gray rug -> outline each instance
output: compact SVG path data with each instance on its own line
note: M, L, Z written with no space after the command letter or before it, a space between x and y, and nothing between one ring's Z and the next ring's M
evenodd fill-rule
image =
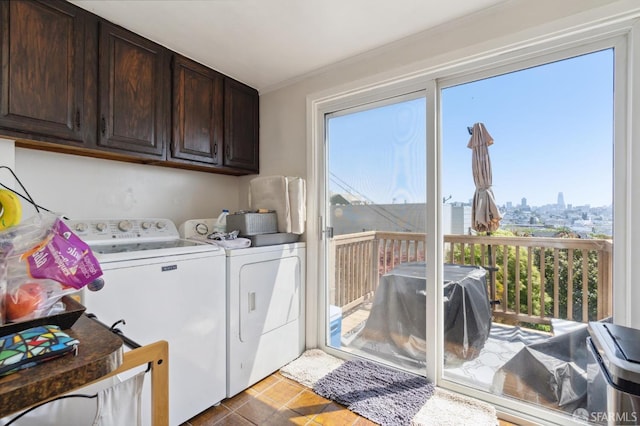
M317 381L313 386L313 391L319 395L343 405L352 411L381 425L410 425L412 419L434 393L435 386L428 382L426 378L399 371L363 360L351 360L344 363Z

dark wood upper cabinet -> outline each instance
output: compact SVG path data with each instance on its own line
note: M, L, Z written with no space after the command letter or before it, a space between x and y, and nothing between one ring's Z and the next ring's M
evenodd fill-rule
M82 146L83 140L83 128L90 125L85 119L83 103L84 43L84 31L85 13L80 9L66 2L54 1L13 1L0 3L1 29L0 57L2 62L2 71L0 89L0 127L5 135L23 137L44 136L62 139L65 143Z
M99 101L98 135L98 148L133 154L150 158L165 158L165 141L169 115L166 101L169 90L169 76L168 53L165 48L122 28L100 20L98 72Z
M257 173L259 169L259 96L256 90L230 78L225 78L224 138L225 152L223 165L243 169Z
M213 70L191 60L178 55L174 55L173 62L173 81L172 136L170 158L198 164L221 165L223 137L223 105L224 76Z
M256 90L63 0L0 0L0 136L16 139L16 146L96 157L235 175L245 175L259 172L258 134L259 130L259 96Z

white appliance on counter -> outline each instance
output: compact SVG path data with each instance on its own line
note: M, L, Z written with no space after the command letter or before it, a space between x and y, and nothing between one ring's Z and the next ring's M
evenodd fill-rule
M300 355L304 349L304 307L305 277L305 242L278 245L232 249L225 249L227 273L227 397L231 397L263 379ZM206 238L213 230L216 218L188 220L179 227L182 238L212 242Z
M104 287L96 291L83 290L82 294L86 312L95 314L98 320L109 326L124 319L117 327L129 338L143 345L166 339L169 343L169 408L170 426L179 425L222 400L226 395L226 302L226 283L225 252L216 246L181 239L174 223L167 219L147 218L143 219L86 219L65 221L72 230L89 244L100 263L103 273ZM143 392L143 424L150 424L150 400L147 392Z

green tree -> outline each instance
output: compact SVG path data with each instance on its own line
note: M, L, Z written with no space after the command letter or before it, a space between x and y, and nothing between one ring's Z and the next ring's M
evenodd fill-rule
M597 304L598 266L598 254L596 250L534 248L530 250L532 256L531 281L531 299L532 315L541 316L540 294L544 294L544 316L550 318L555 317L554 286L554 274L557 255L558 286L557 317L580 322L598 320ZM516 297L516 285L519 289L520 301L520 312L528 315L528 286L529 280L528 271L529 249L522 247L518 248L519 276L515 277L516 265L516 247L507 245L507 273L505 278L504 267L504 246L492 246L496 260L495 266L499 269L495 272L496 296L509 311L515 311ZM473 255L469 246L465 245L465 263L470 264L473 256L473 264L488 266L488 256L486 250L484 259L480 247L476 245ZM587 277L587 318L583 320L583 259L586 255ZM578 238L576 234L569 229L560 229L555 233L554 238ZM521 237L530 235L519 230L517 234L504 230L498 230L493 235L503 237L517 236ZM461 259L460 246L454 248L455 259ZM544 271L541 271L541 256L544 257ZM505 284L507 288L507 301L503 297ZM572 300L568 301L569 287L572 291ZM570 303L572 314L568 315ZM571 274L568 273L571 265Z
M597 298L598 256L596 251L589 251L561 249L557 250L558 262L558 316L565 319L583 322L583 259L585 251L587 256L587 276L588 284L587 288L588 294L587 298L588 308L588 321L597 320ZM550 317L554 317L554 306L553 301L554 287L555 249L544 249L545 265L545 291L551 302L545 305L545 314ZM536 266L540 269L540 249L536 249ZM572 279L569 283L569 261L572 257ZM568 316L568 303L571 303L573 313L571 317ZM571 287L573 294L572 301L568 301L568 291Z

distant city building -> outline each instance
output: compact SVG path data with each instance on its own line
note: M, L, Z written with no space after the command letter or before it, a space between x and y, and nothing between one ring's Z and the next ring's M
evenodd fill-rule
M559 192L558 194L557 201L557 207L564 210L566 208L565 205L563 194L563 192Z
M443 206L442 227L444 235L453 234L461 235L462 234L468 234L471 227L471 206L460 203L455 203L451 204L444 204Z
M363 205L368 203L361 198L349 193L342 193L338 194L333 192L330 196L330 203L333 205Z
M331 225L334 229L334 235L341 235L375 230L393 232L415 232L422 233L426 232L426 204L367 204L351 205L335 204L331 206ZM442 226L443 234L468 234L471 227L471 206L461 203L443 204Z
M426 232L426 204L374 204L343 205L332 204L330 222L335 235L341 235L375 230L393 232L417 232L422 233Z
M540 206L528 206L526 198L522 198L521 204L514 206L512 202L506 202L500 229L523 232L529 235L543 237L555 237L559 230L569 230L582 238L593 238L593 236L613 236L613 210L611 205L592 208L589 204L577 206L569 204L562 211L559 207L564 201L560 192L557 203ZM426 233L426 204L420 203L373 204L365 198L343 193L332 193L330 197L331 207L330 223L334 228L334 235L339 235L369 231L409 232ZM471 233L471 204L456 201L442 204L442 231L444 235L462 235Z

